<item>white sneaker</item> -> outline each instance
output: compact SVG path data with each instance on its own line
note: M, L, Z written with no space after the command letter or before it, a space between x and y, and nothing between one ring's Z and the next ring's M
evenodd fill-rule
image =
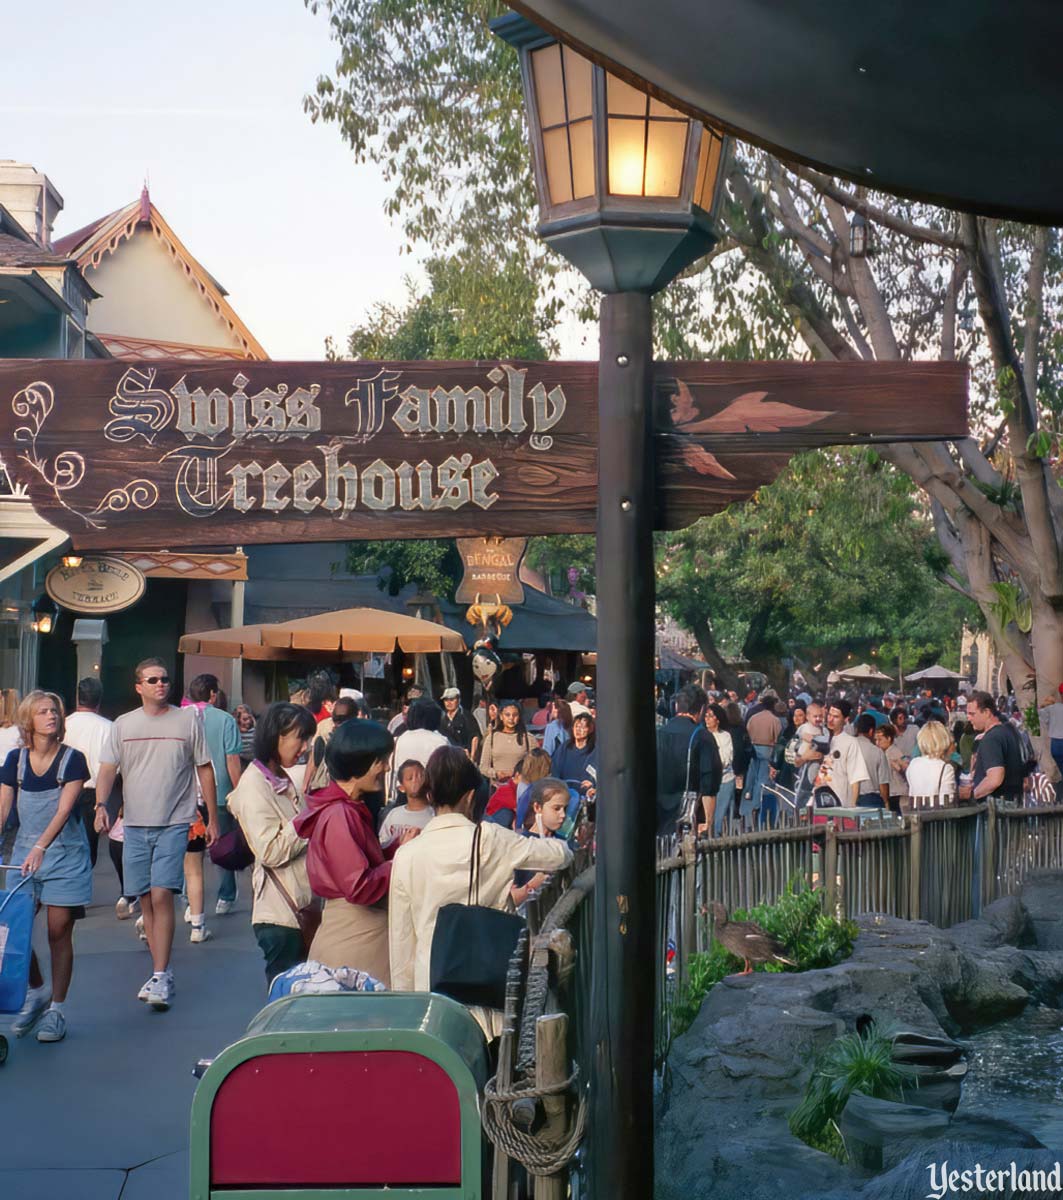
M191 910L190 905L185 907L184 914L184 922L187 924L191 924L193 915Z
M126 920L139 910L139 898L128 899L124 897L120 897L115 906L116 916L118 920Z
M233 911L236 901L235 899L231 901L227 900L219 899L216 904L215 911L216 916L226 915Z
M150 1007L156 1011L167 1011L170 1007L174 991L172 977L167 973L154 975L147 987L146 1001Z
M150 993L153 983L164 975L169 979L169 993L172 998L175 988L172 972L168 971L161 973L155 973L143 984L138 993L137 999L146 1003L149 999Z
M144 919L142 915L136 921L135 926L137 934L142 941L147 941L147 936L144 927Z
M193 925L190 932L190 942L195 943L201 943L211 940L213 934L203 925Z
M43 1043L50 1043L62 1041L66 1033L66 1023L64 1014L58 1010L49 1008L42 1018L36 1034L36 1041Z
M38 988L30 988L27 992L24 1004L12 1023L11 1029L14 1034L20 1038L31 1032L34 1027L41 1019L51 1003L51 994L47 984L43 984Z

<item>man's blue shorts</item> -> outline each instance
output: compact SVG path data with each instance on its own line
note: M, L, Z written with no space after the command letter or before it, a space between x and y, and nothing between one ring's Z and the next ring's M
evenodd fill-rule
M123 867L125 895L143 896L153 888L160 888L179 893L184 885L184 859L189 839L189 824L159 827L124 825Z

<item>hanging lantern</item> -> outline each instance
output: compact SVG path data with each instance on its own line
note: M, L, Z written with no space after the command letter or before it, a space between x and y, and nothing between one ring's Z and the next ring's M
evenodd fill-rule
M969 287L965 291L963 299L963 306L957 314L957 322L960 329L965 332L973 332L975 325L975 315L973 305L973 297Z
M33 603L31 610L32 617L31 622L31 629L37 634L50 634L53 630L58 613L58 608L48 594L41 594Z
M854 258L865 258L871 254L871 245L870 228L865 214L859 210L854 213L850 223L850 256Z

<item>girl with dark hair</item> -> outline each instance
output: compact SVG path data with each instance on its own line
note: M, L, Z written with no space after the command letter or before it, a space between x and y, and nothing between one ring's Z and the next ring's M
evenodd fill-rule
M469 877L476 827L470 817L481 775L462 749L450 746L435 751L428 762L427 794L436 814L416 840L402 847L395 856L388 913L392 988L399 991L430 991L431 948L438 911L447 904L469 904ZM554 871L571 863L572 853L566 842L557 838L530 838L486 820L479 826L479 891L472 902L504 911L515 870L525 868ZM475 1008L471 1010L490 1040L501 1033L502 1012Z
M252 875L252 928L264 957L267 987L274 976L305 960L306 956L298 921L288 899L299 909L309 904L313 898L306 867L306 842L295 831L293 822L300 809L300 795L286 771L296 765L316 731L316 722L307 707L290 703L272 704L254 726L254 758L228 799L229 812L238 822L255 857Z
M542 749L550 756L563 745L571 735L573 716L572 709L567 700L554 700L552 712L553 716L546 728L543 736Z
M480 768L486 778L496 785L504 782L512 777L517 765L532 746L531 740L524 724L520 706L516 700L505 700L500 702L498 714L498 725L486 734L480 761Z
M294 821L297 833L310 841L306 865L313 892L325 900L321 923L310 950L310 958L329 967L350 967L362 970L390 986L387 917L383 904L388 894L394 852L421 831L406 827L386 851L381 848L367 797L380 791L396 741L384 726L369 720L350 720L335 730L326 748L325 760L331 780L329 786L308 797L306 810Z
M722 769L721 781L714 804L706 797L704 825L699 827L699 832L704 831L710 835L719 837L732 814L736 788L736 778L734 764L734 741L725 709L719 703L712 703L705 708L704 721L706 729L716 741Z
M589 713L581 713L573 718L571 735L567 741L552 757L552 775L579 785L588 779L592 784L595 778L589 773L588 768L593 768L596 776L597 762L595 722Z
M733 701L726 705L724 709L728 725L728 729L732 736L733 750L733 769L735 776L736 797L741 797L744 791L745 779L750 762L753 756L753 747L745 726L741 710L737 703Z

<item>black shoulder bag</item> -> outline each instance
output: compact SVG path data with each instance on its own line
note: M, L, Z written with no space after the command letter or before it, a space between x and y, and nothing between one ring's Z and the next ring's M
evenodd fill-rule
M474 833L470 860L468 904L446 904L439 909L432 942L430 962L430 990L447 996L464 1004L497 1009L504 1009L506 977L509 965L525 923L519 916L479 904L480 860L482 826L478 823Z

